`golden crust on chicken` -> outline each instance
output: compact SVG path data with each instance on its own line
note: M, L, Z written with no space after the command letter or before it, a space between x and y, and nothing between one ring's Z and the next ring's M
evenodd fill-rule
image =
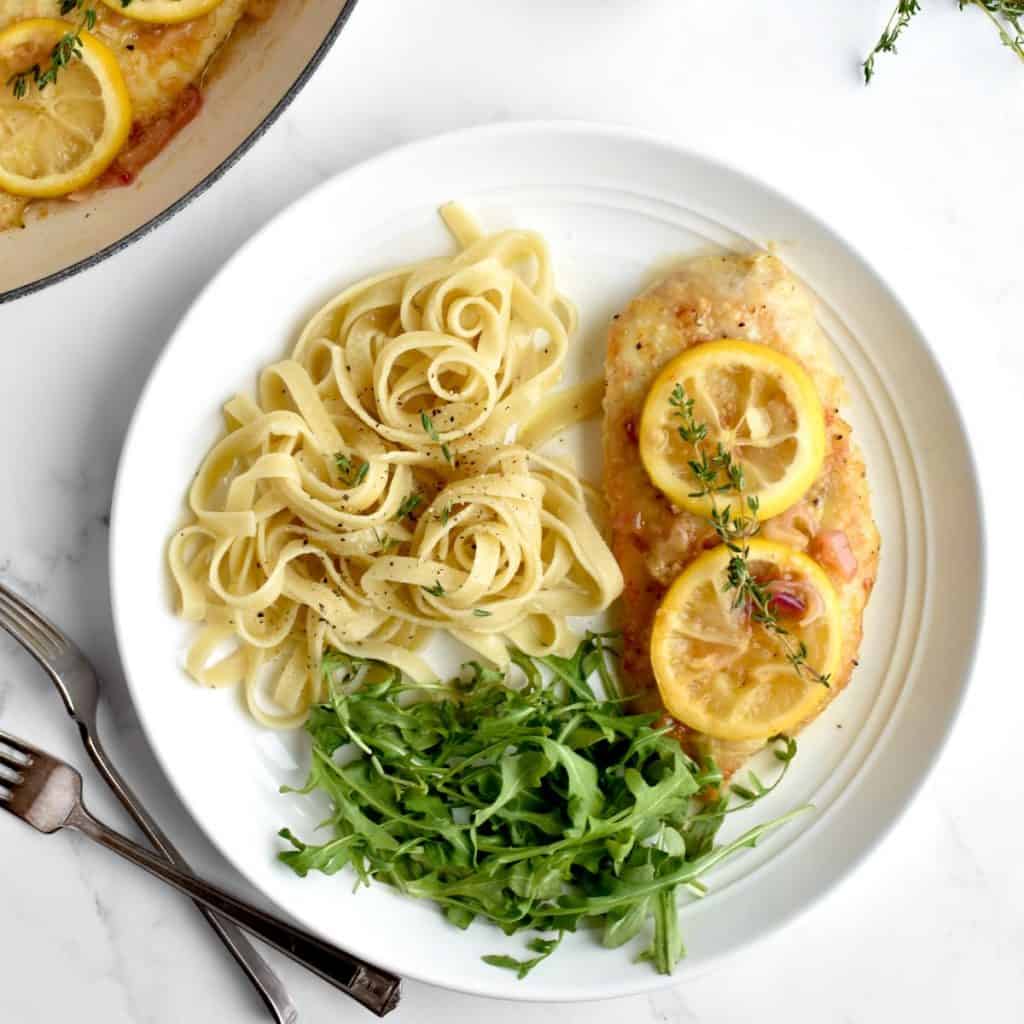
M825 413L826 439L825 458L816 480L796 504L761 524L760 535L806 553L824 569L839 595L842 629L841 656L825 699L800 727L812 720L850 682L861 641L863 612L876 577L880 541L872 516L864 461L839 410L843 384L833 369L826 338L816 321L809 297L777 257L763 253L752 255L709 255L692 259L633 300L613 321L608 334L604 431L604 485L611 517L612 547L626 580L621 612L624 637L624 675L639 707L649 711L663 707L649 652L654 615L670 585L695 558L722 541L710 520L675 507L651 482L638 451L638 430L646 398L661 368L685 350L709 341L735 339L769 346L799 363L812 379ZM678 723L680 740L691 755L711 754L727 777L764 744L765 740L724 740L701 734Z

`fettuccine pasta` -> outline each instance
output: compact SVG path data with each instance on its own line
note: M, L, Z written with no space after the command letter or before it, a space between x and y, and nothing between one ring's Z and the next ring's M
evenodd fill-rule
M386 272L350 286L320 310L303 330L290 357L262 370L257 400L240 394L225 404L226 435L209 451L188 493L192 520L171 537L168 558L184 618L203 624L186 656L186 669L198 682L215 688L243 684L247 707L261 723L282 728L301 724L311 704L326 698L321 665L327 649L390 662L421 682L435 677L418 652L435 631L443 630L500 668L508 664L511 645L533 656L571 652L579 642L566 619L602 612L621 592L622 576L593 518L592 495L568 465L535 450L554 433L599 411L600 383L555 393L576 321L575 309L555 288L547 245L537 233L515 230L485 236L458 205L441 211L460 248L457 254Z

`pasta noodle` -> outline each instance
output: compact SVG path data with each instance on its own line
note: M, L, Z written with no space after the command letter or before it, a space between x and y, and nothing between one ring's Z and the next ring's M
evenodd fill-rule
M262 370L257 401L240 394L225 404L226 435L209 451L188 493L192 520L171 538L168 555L184 618L203 624L186 657L186 669L198 682L215 688L243 683L248 709L262 724L288 728L302 722L310 705L326 697L320 665L328 649L390 662L422 682L434 677L418 651L435 631L443 630L498 667L508 664L510 644L531 655L572 652L577 642L566 618L602 612L621 592L622 576L592 516L592 495L567 464L535 451L550 435L599 411L600 382L555 393L576 321L575 309L555 289L547 245L537 233L515 230L484 236L463 208L451 205L441 212L459 247L458 253L380 274L348 287L316 314L302 332L290 357Z

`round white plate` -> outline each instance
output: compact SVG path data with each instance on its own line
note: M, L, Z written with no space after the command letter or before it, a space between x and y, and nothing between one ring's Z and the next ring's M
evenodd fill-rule
M911 317L862 257L801 207L732 169L649 137L615 128L558 123L497 126L446 136L396 150L324 183L261 230L210 283L174 334L143 393L122 454L113 507L111 573L117 638L137 710L163 769L208 836L250 881L304 924L346 948L406 976L482 995L535 1000L592 999L663 987L770 932L827 890L891 827L926 773L954 719L965 687L979 621L983 553L977 487L965 435L949 390ZM354 893L349 877L299 879L275 859L282 825L309 839L323 809L305 798L279 795L279 785L301 783L307 759L305 735L263 732L245 716L234 693L205 691L189 682L180 666L191 628L175 620L164 558L167 538L182 518L184 493L200 460L221 429L219 407L236 389L253 389L259 368L285 355L302 324L321 302L357 277L450 249L435 209L457 197L491 229L525 225L543 232L552 246L559 287L579 305L582 321L569 376L600 372L607 319L674 257L715 246L743 249L776 241L781 255L819 299L820 317L851 395L846 410L866 457L883 547L880 575L868 611L860 666L849 689L800 738L800 752L785 784L741 821L730 821L731 832L808 800L816 809L711 875L711 895L684 908L683 927L690 955L670 980L634 960L635 948L606 951L586 932L569 937L556 957L524 981L480 962L486 952L521 954L525 944L481 923L462 933L446 923L432 905L404 899L382 885ZM574 439L588 476L599 470L593 436Z

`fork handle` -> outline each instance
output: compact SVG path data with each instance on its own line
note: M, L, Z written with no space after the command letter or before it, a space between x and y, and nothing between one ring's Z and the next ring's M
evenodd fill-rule
M65 824L125 858L208 908L258 937L289 958L310 970L381 1017L397 1007L400 996L400 978L365 963L310 933L265 912L184 870L180 869L99 822L80 805L71 812Z
M298 1013L279 978L236 926L225 920L221 920L206 907L199 905L199 910L250 980L278 1024L297 1024ZM124 779L109 760L98 738L90 728L79 721L79 728L88 754L99 772L140 829L169 862L186 871L191 871L188 864L153 818L149 814Z

